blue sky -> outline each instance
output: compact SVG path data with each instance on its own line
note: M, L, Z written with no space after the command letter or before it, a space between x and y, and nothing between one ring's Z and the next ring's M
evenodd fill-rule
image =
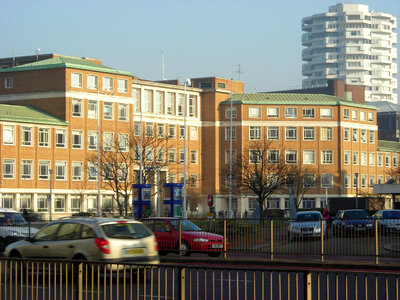
M239 78L245 82L246 92L255 92L297 88L301 88L301 67L303 63L301 59L301 21L303 17L328 11L329 6L334 5L339 1L309 0L258 1L254 0L238 1L216 0L185 1L181 0L147 0L143 1L101 0L3 1L0 13L0 29L2 40L0 44L0 57L11 57L14 51L17 56L35 54L35 49L40 48L40 53L56 53L81 57L85 56L102 59L104 65L133 73L140 78L152 80L160 80L162 76L161 50L165 53L165 78L170 79L180 79L215 76L238 79L238 63L243 71ZM356 2L369 5L370 10L389 13L400 19L400 0L373 0Z

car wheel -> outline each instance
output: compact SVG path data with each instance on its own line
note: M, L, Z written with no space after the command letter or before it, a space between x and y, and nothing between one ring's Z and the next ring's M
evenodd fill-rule
M17 252L15 251L11 253L9 257L11 259L9 262L9 271L12 271L13 274L20 272L21 272L21 264L23 264L23 262L21 261L13 260L16 259L22 258L20 254ZM25 269L24 265L22 268L22 271L26 270Z
M79 273L79 265L78 263L74 263L73 266L73 276L77 279L78 279ZM73 260L80 261L86 261L87 259L84 255L80 255L80 254L73 257ZM83 267L83 279L85 275L86 277L86 264L84 264ZM89 269L87 275L89 275L91 273Z
M159 251L159 255L161 256L165 256L169 253L166 251Z
M223 253L221 252L210 252L207 254L211 257L218 257Z
M190 254L190 248L187 242L182 240L181 245L179 250L179 241L177 245L178 253L179 254L182 256L190 256L191 252Z

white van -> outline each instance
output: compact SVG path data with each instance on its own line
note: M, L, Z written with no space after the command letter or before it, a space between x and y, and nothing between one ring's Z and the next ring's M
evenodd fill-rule
M20 213L12 209L6 208L0 208L0 252L3 252L6 246L12 243L23 239L28 236L32 237L38 230L35 228L29 228L28 224Z

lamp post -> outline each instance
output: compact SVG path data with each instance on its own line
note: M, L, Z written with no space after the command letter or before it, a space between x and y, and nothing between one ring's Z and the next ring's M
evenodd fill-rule
M184 86L184 135L184 174L183 193L183 203L182 216L185 220L187 218L187 214L186 205L187 205L186 200L186 144L187 134L186 125L187 105L187 98L186 87L191 84L191 82L189 78L185 81Z
M50 187L49 200L50 204L49 202L50 217L50 221L52 221L52 181L53 173L53 169L49 169L50 177Z
M355 172L356 182L356 207L358 210L358 175L360 174L356 173Z
M100 120L100 116L99 89L99 83L97 82L97 132L97 153L98 157L97 162L97 174L98 188L97 207L97 216L101 218L102 213L101 212L101 195L100 170Z
M233 127L232 120L233 102L232 95L233 97L232 88L232 78L231 80L231 84L230 103L230 123L229 146L230 144L229 153L229 189L228 218L231 219L233 214L232 213L232 135Z

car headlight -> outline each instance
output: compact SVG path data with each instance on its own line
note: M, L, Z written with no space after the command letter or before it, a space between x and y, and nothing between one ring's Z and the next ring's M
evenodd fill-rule
M18 232L13 230L9 230L8 232L8 236L17 236L20 234Z
M196 238L192 241L197 242L209 242L209 240L205 238Z
M370 227L374 226L370 223L366 225L366 227Z
M345 227L352 228L354 227L353 224L345 224Z
M317 233L321 232L321 228L318 226L319 227L314 227L314 232L318 232Z

